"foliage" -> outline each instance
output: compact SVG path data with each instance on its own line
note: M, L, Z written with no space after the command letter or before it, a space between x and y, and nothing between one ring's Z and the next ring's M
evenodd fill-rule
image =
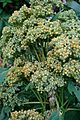
M70 93L70 94L74 93L80 103L80 89L76 84L76 87L74 83L69 83L68 85L68 89Z
M68 7L73 9L73 11L74 9L76 13L80 20L80 4L79 5L76 1L70 0L65 4L68 6ZM79 3L80 3L80 1L78 1Z
M0 2L4 3L3 4L3 8L4 7L9 3L13 3L12 2L11 0L1 0Z
M58 112L52 112L51 117L50 115L49 120L64 120L63 116L57 111Z
M19 120L23 119L23 120L27 119L28 120L28 119L33 120L43 120L43 118L39 113L34 110L30 110L26 111L27 110L24 111L22 110L18 112L16 111L11 113L11 118L8 120L16 120L21 119Z
M1 84L4 80L8 72L8 68L0 68L0 82Z
M22 5L26 4L29 8L30 4L30 2L29 4L30 0L19 0L21 1L17 0L0 0L0 17L1 15L0 20L0 37L1 35L1 34L3 27L7 25L8 24L7 20L8 22L8 19L13 12L13 11L19 9ZM80 7L80 5L76 2L79 2L80 4L80 1L78 0L73 1L75 0L66 0L68 1L64 0L60 0L68 7L74 9L79 17L80 17L80 9L79 11ZM56 13L57 10L57 13L60 9L59 10L60 5L59 7L60 1L56 4L56 0L55 2L54 0L55 4L53 5L53 9Z
M8 22L7 22L10 16L13 12L14 10L19 9L23 4L27 4L25 5L29 6L29 0L19 0L21 1L17 0L0 0L0 35L1 37L1 33L4 26L8 25Z
M39 115L40 117L42 113L44 117L40 118L40 120L46 119L53 120L63 120L67 112L71 110L79 110L80 104L80 98L79 94L80 89L79 84L80 86L80 30L79 25L80 27L80 21L76 15L76 13L71 9L66 10L65 5L59 0L55 1L55 0L51 1L47 0L48 1L42 0L30 0L31 7L30 5L29 9L25 4L17 11L16 9L8 21L8 25L3 28L0 44L1 58L3 59L2 66L5 67L9 67L9 71L5 80L1 83L0 96L0 100L2 104L1 113L3 119L5 113L9 117L9 112L11 113L11 117L19 117L16 114L20 117L24 117L24 111L28 112L29 108L33 117L37 112L31 109L36 109L40 114ZM44 114L48 109L50 117L46 118ZM9 110L8 114L5 112L7 107ZM54 10L55 5L58 11ZM38 120L35 115L35 118L29 118ZM15 120L15 118L9 118L11 119ZM21 113L21 108L23 110ZM55 16L57 16L55 20Z

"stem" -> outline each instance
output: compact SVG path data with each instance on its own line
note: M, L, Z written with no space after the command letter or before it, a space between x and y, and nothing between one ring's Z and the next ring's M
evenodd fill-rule
M38 91L37 92L39 96L40 100L40 101L42 105L43 109L43 113L46 109L45 108L45 105L42 103L44 103Z
M62 107L64 102L63 97L63 89L65 88L62 88Z
M36 92L32 89L33 92L34 94L40 102L41 104L43 109L43 113L45 110L44 104L43 104L44 102L42 101L42 98L40 97L40 94L37 91L38 95L36 94ZM38 96L39 95L39 96Z
M0 20L1 20L6 23L8 24L6 25L10 25L12 24L8 23L9 22L5 19L1 17L0 16Z
M64 107L68 102L68 100L66 100L66 101L62 106Z
M55 99L57 107L57 111L59 111L59 104L56 96Z
M34 46L33 45L33 49L39 62L41 61L36 50Z
M27 103L23 103L26 104L41 104L41 102L25 102ZM44 102L42 103L49 104L48 102Z
M66 111L66 112L71 111L80 111L80 109L74 108L68 108Z
M42 57L43 59L41 60L45 60L44 49L43 50L43 45L41 43L42 53Z

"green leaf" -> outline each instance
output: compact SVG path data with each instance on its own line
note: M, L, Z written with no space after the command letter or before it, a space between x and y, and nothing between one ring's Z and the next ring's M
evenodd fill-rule
M64 120L64 116L62 114L59 118L59 120Z
M74 10L76 11L74 12L80 13L80 3L79 5L76 1L72 0L69 0L71 1L66 1L68 2L64 5L66 5Z
M0 68L0 83L2 83L6 77L7 74L9 70L8 68Z
M59 112L52 112L52 113L48 120L59 120Z
M32 83L30 83L26 86L25 90L28 91L28 90L32 85Z
M0 14L1 14L3 10L0 8Z
M2 31L3 25L3 21L1 19L0 21L0 33Z
M64 119L63 115L59 115L59 112L57 110L56 112L52 112L52 113L48 120L64 120Z
M9 25L8 21L7 21L10 15L6 13L3 11L0 15L0 30L1 28L1 31L4 26L5 25Z
M5 71L9 69L7 68L1 68L0 66L0 74Z
M0 115L0 120L9 120L9 114L11 110L11 107L10 109L7 105L6 107L3 107Z
M7 20L10 16L10 14L8 14L5 12L3 12L1 16L2 16L3 19Z
M29 0L24 0L28 3L31 1Z
M12 0L0 0L0 2L4 3L3 4L3 8L4 7L9 3L12 3Z
M68 90L71 95L72 95L72 94L74 90L74 86L73 82L69 82L68 85Z
M59 16L61 12L60 10L57 14L56 12L56 15L52 16L51 21L54 21L59 18L57 17Z
M64 119L67 120L80 120L80 112L76 111L67 111L69 112L65 113L65 115Z
M68 90L71 95L74 93L79 102L80 102L80 87L76 86L75 85L73 82L69 82L68 85Z

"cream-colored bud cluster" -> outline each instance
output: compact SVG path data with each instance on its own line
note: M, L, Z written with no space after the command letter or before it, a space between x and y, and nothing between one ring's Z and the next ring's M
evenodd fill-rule
M60 74L62 71L62 63L55 57L53 57L49 56L47 59L47 66L50 72L51 71L52 71L53 69L54 73L56 73ZM51 54L47 54L49 55Z
M74 79L75 81L76 79L76 82L80 83L80 62L77 60L70 60L69 62L63 65L63 75L67 75L66 76Z
M65 76L69 77L67 78L72 78L73 79L77 82L80 83L80 57L79 59L80 53L80 44L79 37L75 36L77 37L71 36L73 37L66 36L66 34L64 35L65 34L61 34L61 35L55 38L54 37L50 43L49 44L51 48L52 46L52 50L48 52L47 62L48 68L52 71L53 71L62 76L64 77L62 78L66 79L66 77L63 76Z
M12 24L21 24L23 21L24 20L27 18L30 13L30 8L27 8L25 4L24 6L22 6L18 12L17 10L15 11L14 12L11 17L10 17L8 22Z
M64 62L70 57L74 57L78 58L78 57L80 54L80 42L78 37L74 37L74 35L72 38L68 38L70 37L63 34L62 33L59 37L53 38L51 42L49 44L50 46L54 46L51 52L50 50L48 54L49 54L50 57L50 54L53 54L53 56L57 57L57 60L58 58Z
M58 19L62 21L63 22L70 20L77 20L75 19L79 20L78 19L74 11L72 9L70 10L61 12L61 14L59 14Z
M19 56L18 58L15 58L14 62L14 66L19 67L19 66L23 66L25 62L23 58L22 60Z
M43 92L44 91L48 92L52 89L56 90L58 86L59 87L60 87L64 86L65 82L63 77L58 75L59 74L54 74L54 71L50 72L52 71L48 71L51 69L48 68L46 63L48 62L46 62L43 66L42 64L44 63L38 63L38 65L36 71L33 72L35 73L31 75L31 77L30 81L35 84L36 87L38 91ZM57 71L58 71L58 70L54 70ZM59 65L58 68L59 69Z
M72 38L71 43L70 41L71 46L70 44L72 52L72 53L74 57L78 58L80 55L80 39L79 41L78 37L74 37L76 38Z
M44 117L40 114L38 114L40 113L34 110L36 109L31 109L33 110L26 110L22 111L24 110L11 112L11 118L10 116L9 120L29 120L27 119L32 120L44 120Z
M25 39L22 39L24 40L20 43L23 44L26 42L26 44L30 42L33 43L39 40L40 39L44 41L45 40L43 39L48 40L46 39L56 34L60 34L62 31L62 30L60 26L60 22L58 21L51 22L49 21L45 21L47 20L40 18L42 19L37 19L37 20L33 18L31 19L34 19L30 21L30 19L25 21L24 22L23 27L24 31L28 32L27 33L25 37ZM29 26L28 30L25 28ZM55 25L56 23L56 27Z
M37 4L40 5L46 5L50 3L54 3L57 7L62 7L63 5L61 0L30 0L30 2L32 6L33 7L37 5Z
M15 82L20 81L21 78L20 78L22 75L22 71L21 73L22 67L11 67L9 73L8 71L6 82L10 85L8 86L12 86Z
M11 31L10 27L7 26L3 28L2 34L4 35L8 35L12 32Z
M63 7L63 4L61 0L52 0L52 1L54 4L55 5L58 7Z
M32 8L32 12L35 17L37 17L37 18L39 17L42 16L43 17L51 15L54 12L52 12L52 5L51 4L46 5L45 7L44 5L38 5L33 7L35 7L35 9L34 8ZM42 7L44 8L42 9ZM44 6L44 7L43 6Z
M52 16L52 12L54 16L55 15L54 11L52 8L52 3L58 7L62 4L61 0L51 0L53 1L47 0L30 0L31 4L30 8L26 7L25 5L21 7L19 11L15 11L12 15L9 20L10 25L9 26L4 28L3 30L1 39L0 44L3 57L3 61L5 65L9 60L13 60L13 65L14 65L10 70L11 72L8 77L12 82L13 83L20 80L18 76L23 76L28 82L32 82L40 92L44 91L49 92L51 88L52 89L56 89L58 87L62 87L66 83L66 79L65 76L69 77L69 78L73 77L73 79L79 83L80 75L80 59L80 26L80 21L76 16L75 12L72 9L67 11L66 10L59 13L57 19L55 20L51 20L50 17ZM11 69L15 69L13 68L17 69L12 71ZM73 62L76 61L74 66Z
M28 62L23 66L22 71L23 74L24 72L24 75L29 81L31 74L35 73L34 72L37 68L38 67L32 64L34 63L30 62Z

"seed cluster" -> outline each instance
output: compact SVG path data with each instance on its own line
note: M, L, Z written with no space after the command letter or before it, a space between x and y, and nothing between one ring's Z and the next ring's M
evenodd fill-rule
M8 66L11 62L12 67L11 67L9 72L5 81L6 82L8 83L10 87L15 85L14 84L17 82L21 82L23 81L30 82L36 87L38 91L43 92L43 91L50 92L51 90L55 90L59 87L60 87L64 86L67 82L67 80L72 79L75 81L79 84L80 84L80 21L76 16L75 12L71 9L72 10L64 11L60 12L56 20L54 18L52 21L52 17L56 17L54 16L58 14L53 10L52 2L53 2L53 5L57 5L57 7L62 6L61 4L61 0L51 0L53 1L47 0L30 0L31 4L30 8L26 7L26 5L22 6L19 11L15 11L9 19L9 26L4 27L1 38L0 43L0 48L2 52L3 61L3 65L4 65Z
M15 111L11 113L11 118L8 119L10 120L29 120L27 119L32 120L44 120L44 119L41 115L41 113L40 115L37 111L36 112L34 108L33 110L29 110L25 111L27 110L23 111L24 110L19 111Z

